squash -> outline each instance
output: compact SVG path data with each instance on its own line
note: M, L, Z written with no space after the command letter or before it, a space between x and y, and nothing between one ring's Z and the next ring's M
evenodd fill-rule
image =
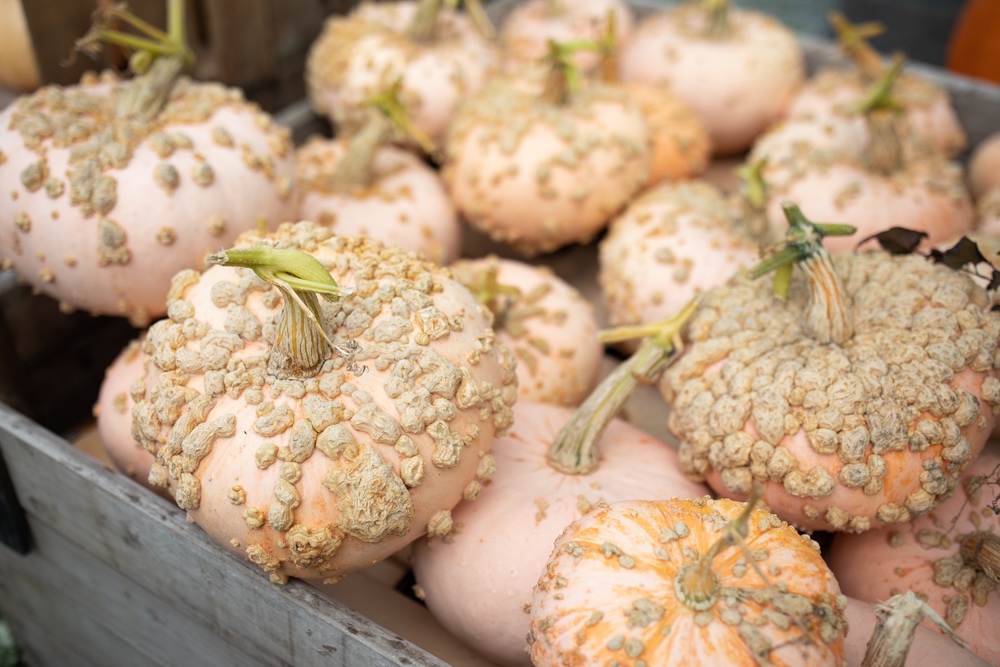
M468 488L482 484L494 467L488 451L495 435L510 427L517 386L513 357L489 326L489 315L451 274L414 253L359 237L340 237L313 223L284 224L272 235L245 234L236 248L212 255L209 270L183 272L174 278L167 318L151 326L142 349L147 359L145 395L133 407L133 433L140 444L157 457L149 481L167 487L179 506L215 540L260 566L273 581L284 582L289 577L334 580L388 556L426 532L445 536L452 528L450 512ZM334 300L320 305L316 292Z
M846 600L813 541L765 510L727 499L676 499L655 501L623 501L601 506L569 525L558 538L533 593L529 642L535 667L554 667L558 665L601 666L610 664L685 665L843 665Z

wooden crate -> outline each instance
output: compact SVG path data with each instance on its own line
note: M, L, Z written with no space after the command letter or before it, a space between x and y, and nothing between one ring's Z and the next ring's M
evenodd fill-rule
M121 320L60 313L53 302L14 284L9 275L0 275L0 407L0 612L11 624L28 666L240 665L450 666L491 666L445 631L410 591L412 580L404 552L332 586L315 587L294 580L283 586L272 585L259 569L215 544L174 505L110 469L101 454L89 415L105 366L136 332ZM1000 129L1000 88L928 68L916 69L948 87L972 143ZM596 297L596 247L592 245L565 250L545 259L557 273ZM626 408L625 417L657 436L669 440L664 427L665 406L653 388L647 388ZM302 140L310 132L329 129L311 113L308 103L300 100L277 115ZM802 38L812 69L836 57L830 44ZM471 233L467 240L467 254L478 255L498 249ZM494 19L512 3L492 2Z

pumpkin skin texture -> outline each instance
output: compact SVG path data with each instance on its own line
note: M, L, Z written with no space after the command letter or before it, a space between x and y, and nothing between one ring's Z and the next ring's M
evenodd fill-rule
M421 252L432 262L443 265L454 261L460 254L462 230L453 205L437 172L412 153L392 146L383 146L377 149L372 165L373 183L356 192L342 192L330 187L325 181L335 172L345 154L345 141L329 140L315 137L296 151L296 176L301 218L329 226L336 234L344 236L364 236L406 249Z
M984 197L990 190L1000 189L1000 132L996 132L982 140L974 149L969 159L968 176L969 188L973 196L977 201Z
M507 56L505 66L508 70L536 62L546 55L550 40L560 44L578 40L599 40L607 36L609 11L614 13L614 43L620 44L628 40L634 27L635 19L630 6L621 0L526 0L513 6L503 19L499 31ZM572 55L572 63L583 71L590 71L600 63L596 53L582 51Z
M997 472L1000 465L1000 449L992 445L973 461L963 475L963 482L952 497L930 512L907 523L859 535L837 535L832 544L827 559L846 593L860 599L873 602L885 599L897 592L912 590L919 596L926 596L927 603L946 620L955 632L969 643L972 651L990 663L1000 662L1000 639L995 632L1000 619L1000 592L996 584L976 567L963 564L960 548L963 537L981 530L1000 536L1000 518L990 507L997 494ZM970 486L970 480L978 476L989 478L990 484Z
M866 125L831 117L787 119L775 125L756 142L748 158L751 163L766 160L761 172L766 185L766 212L774 235L780 235L787 226L781 207L783 201L796 201L809 219L847 224L858 228L853 236L827 237L825 245L832 252L844 252L855 248L862 239L895 226L927 232L926 248L963 234L972 228L975 216L971 199L965 186L961 167L910 134L902 138L902 163L884 174L869 167L867 152L872 137Z
M493 451L498 470L473 502L462 502L452 514L460 529L452 540L418 540L413 553L414 573L429 608L446 628L486 658L504 666L530 665L525 638L529 629L529 616L524 612L556 538L565 526L599 503L636 498L701 497L708 487L688 481L678 471L675 452L667 445L619 419L612 420L599 442L600 464L592 474L580 475L561 473L547 463L547 449L571 414L567 408L520 401L515 408L515 423L508 435L495 441Z
M975 234L989 236L995 238L1000 238L1000 186L985 193L977 202L977 216Z
M443 142L458 104L466 96L481 88L498 67L499 53L497 47L484 37L465 14L444 9L437 16L432 37L415 39L408 32L417 10L417 1L364 2L346 16L332 16L326 20L322 32L313 44L308 55L305 74L308 95L316 111L338 126L350 126L368 98L389 88L398 78L401 82L400 98L413 123L436 144Z
M689 607L677 579L684 566L705 553L725 532L726 521L736 518L746 505L729 500L704 498L651 501L622 501L599 507L568 526L559 538L532 595L530 651L536 667L563 665L603 666L617 659L621 664L676 665L758 665L758 657L777 665L844 665L844 608L847 603L814 542L764 510L754 509L750 518L745 544L774 586L787 586L782 593L767 586L738 547L730 547L717 555L711 565L718 585L717 596L706 600L700 611ZM802 641L804 634L786 613L796 607L812 641ZM747 643L765 654L756 656ZM779 599L766 599L773 590Z
M954 157L968 146L967 136L953 107L947 90L921 77L904 71L893 84L893 99L903 108L907 129L948 157ZM858 69L826 68L812 76L794 96L784 118L822 118L833 116L840 122L864 125L864 118L855 111L863 100L869 86Z
M844 282L845 300L854 319L854 333L844 345L819 343L803 329L808 291L802 272L795 271L786 303L773 297L771 282L737 275L728 285L708 291L688 325L686 351L664 374L659 388L671 407L668 426L681 440L679 452L683 469L695 480L705 480L721 495L743 499L756 479L765 487L764 502L779 516L800 529L857 532L904 521L932 509L950 494L966 465L981 451L993 426L1000 397L996 359L1000 315L989 311L988 295L963 274L916 256L894 257L882 252L835 254L833 263Z
M696 294L724 283L734 271L753 265L758 259L757 244L739 231L723 196L715 187L700 181L663 183L644 192L610 223L607 235L599 243L599 283L611 326L618 326L653 322L673 316ZM625 346L634 350L638 343Z
M707 35L711 21L710 13L694 3L683 3L640 20L631 38L620 47L619 74L622 81L656 84L666 87L691 107L709 129L713 150L718 156L738 153L749 147L753 139L784 114L793 94L805 79L804 57L792 31L775 19L763 13L730 7L728 20L729 34L716 38Z
M130 92L133 83L109 75L85 77L78 86L47 87L21 98L0 113L0 190L0 255L26 282L65 305L97 314L127 317L139 327L164 314L171 276L183 269L200 266L205 254L231 244L238 234L263 222L273 225L294 217L296 204L292 195L293 158L289 134L236 89L180 78L172 89L166 106L152 121L112 122L117 101Z
M155 460L152 454L139 446L132 436L132 409L135 403L133 392L141 398L144 394L145 357L142 352L142 338L130 342L107 369L99 391L95 411L98 433L105 450L117 470L155 492L165 495L162 488L155 487L148 483L149 472Z
M447 144L447 155L442 174L456 207L470 225L527 257L553 252L569 244L589 242L603 230L610 220L649 180L649 129L637 106L620 87L591 83L570 94L563 104L543 99L544 78L533 72L526 75L497 77L482 90L466 100L456 116Z
M168 319L151 326L143 350L149 360L146 397L133 409L133 430L139 442L158 457L150 478L168 486L176 501L212 538L260 566L277 583L292 577L332 580L382 559L428 531L442 536L451 529L450 511L468 487L480 484L494 469L488 450L494 436L509 427L517 389L513 358L489 327L489 315L449 273L415 254L359 237L337 237L324 227L307 222L283 225L267 239L274 244L306 250L325 265L339 285L356 288L356 293L322 305L332 342L348 352L356 342L352 366L342 352L332 353L313 375L289 373L271 353L278 328L273 319L284 305L280 293L247 269L213 266L203 274L189 271L175 278ZM261 238L248 232L240 241L247 247Z
M518 400L569 406L578 405L596 385L604 354L604 347L598 337L599 325L594 308L576 288L560 278L548 266L534 265L514 259L492 257L459 260L450 267L460 281L467 285L481 283L489 272L494 272L498 284L518 289L518 295L502 302L503 313L495 316L493 326L498 338L511 350L517 360Z
M634 82L620 84L638 106L649 127L651 136L651 158L650 185L655 184L667 179L676 180L688 179L700 175L707 169L711 152L711 139L706 126L688 105L667 89L659 86Z

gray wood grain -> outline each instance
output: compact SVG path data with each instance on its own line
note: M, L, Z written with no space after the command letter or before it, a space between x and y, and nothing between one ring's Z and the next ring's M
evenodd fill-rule
M317 593L311 586L294 581L282 587L270 583L259 569L215 544L176 507L143 489L129 479L108 470L61 439L6 406L0 404L0 451L6 460L16 492L27 513L32 532L47 539L56 534L69 545L60 548L80 555L82 572L98 561L120 576L118 586L137 591L142 588L147 610L153 609L153 601L188 617L196 626L269 665L371 667L396 666L442 667L445 663L348 608ZM36 616L65 614L66 603L59 595L43 595L37 601ZM99 657L106 648L107 633L81 631L75 639ZM54 553L53 543L41 541L29 558L50 559L54 571L71 565ZM18 620L22 612L7 594L0 597L0 613ZM149 613L133 615L134 622L148 632L162 632ZM0 579L13 569L8 551L0 563ZM93 598L97 615L103 613L110 600ZM78 619L82 627L96 620L82 616Z

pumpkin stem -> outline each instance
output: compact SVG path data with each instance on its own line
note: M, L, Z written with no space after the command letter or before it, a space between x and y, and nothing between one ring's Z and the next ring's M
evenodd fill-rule
M965 536L960 543L960 552L964 562L982 572L994 582L1000 583L1000 537L989 531L978 531Z
M834 267L832 255L822 244L822 239L829 235L851 235L857 230L850 225L818 223L810 222L795 203L785 201L781 206L790 225L781 249L752 269L751 274L755 279L772 271L777 271L774 284L775 295L782 300L787 298L793 265L797 264L805 275L809 286L810 297L806 312L806 331L819 343L833 343L844 345L853 335L853 319L842 282Z
M701 0L701 5L709 14L710 21L706 36L711 39L725 39L730 35L731 29L729 20L730 8L730 0Z
M954 633L950 626L927 603L920 599L911 591L906 591L874 606L877 619L875 629L867 645L866 653L862 662L862 667L903 667L918 626L927 618L961 647L968 648L968 644Z
M114 3L96 11L94 25L75 45L77 50L92 54L99 53L104 43L118 45L134 51L129 60L130 68L137 75L120 101L116 110L117 119L147 121L155 118L165 105L175 82L184 68L194 65L194 54L185 42L184 20L185 0L168 0L168 31L164 32L144 21L130 11L124 3ZM121 20L145 36L140 36L108 27Z
M249 248L230 249L207 256L207 263L250 268L258 276L276 287L284 296L284 305L277 319L276 338L271 350L268 364L270 372L283 379L302 379L316 375L332 349L352 363L352 351L334 344L326 332L317 294L331 301L353 293L353 288L340 288L331 275L316 258L300 250L276 247L266 241L261 241Z
M883 24L876 22L869 22L858 24L852 24L841 12L835 11L828 14L828 21L837 34L838 42L842 51L853 59L863 77L870 83L881 77L885 69L881 57L878 52L873 49L868 42L870 38L878 36L886 32Z
M740 210L739 219L743 220L747 231L753 239L764 239L769 233L770 225L765 209L767 193L767 184L762 174L767 162L767 158L761 158L751 163L745 164L736 169L736 174L740 182L740 193L736 197L736 204Z
M893 87L902 70L906 59L900 54L896 54L891 65L869 89L865 97L858 106L858 111L865 115L871 139L867 151L867 157L870 169L881 174L890 174L899 170L903 162L903 152L896 121L903 109L891 97Z
M416 11L406 33L412 41L419 43L431 42L435 36L437 20L445 0L418 0Z
M597 42L597 46L600 57L600 80L606 83L614 84L619 82L618 67L619 46L616 37L616 15L613 9L608 9L604 33Z
M558 471L568 474L586 474L597 468L599 455L597 444L607 425L641 386L654 383L682 349L681 331L696 309L701 298L695 297L674 317L652 324L626 327L601 334L601 341L622 340L639 336L648 336L633 355L618 365L598 385L575 411L551 444L547 456L548 463Z
M744 508L740 515L728 523L724 534L704 553L696 560L681 567L674 581L675 592L682 603L696 611L703 611L712 607L718 599L720 588L720 579L713 569L714 558L727 548L736 545L743 546L743 541L749 532L749 521L753 510L763 497L763 486L759 483L755 482ZM770 582L765 577L764 581L770 586ZM763 572L757 571L763 578Z
M572 63L571 56L578 51L585 50L599 51L600 47L597 42L590 40L577 40L561 43L549 40L549 48L547 54L543 57L543 61L547 66L546 78L541 98L550 103L557 106L562 106L566 104L572 94L579 90L582 79L579 69Z
M352 135L343 158L338 164L336 169L321 185L328 191L354 194L368 189L377 178L372 165L378 150L395 132L413 137L427 154L436 154L436 148L430 138L412 122L400 98L402 83L398 78L388 89L369 98L364 104L372 107L360 129Z
M503 284L498 281L499 265L492 260L487 266L477 270L466 270L461 267L452 267L459 281L469 289L478 302L488 309L493 315L493 328L499 330L505 328L508 323L508 319L514 314L514 305L522 295L520 289L515 286Z
M490 18L484 9L481 0L464 0L465 9L473 23L485 39L492 41L496 40L498 35L497 31ZM457 0L452 0L452 4L457 5Z

